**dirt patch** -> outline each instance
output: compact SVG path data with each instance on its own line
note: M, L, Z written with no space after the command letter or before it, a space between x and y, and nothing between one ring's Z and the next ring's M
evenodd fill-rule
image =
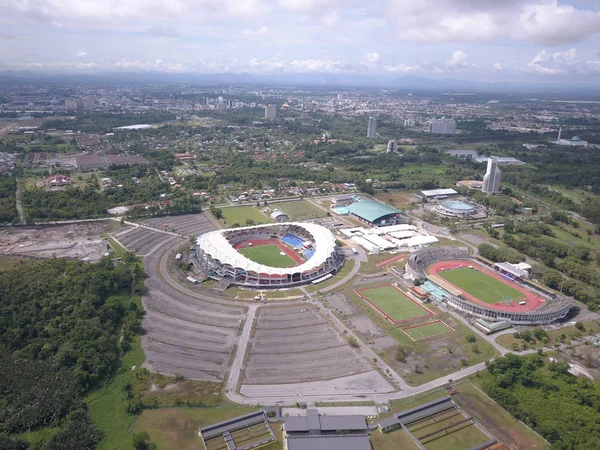
M347 321L350 327L354 329L364 337L367 339L378 337L385 336L385 332L379 327L371 321L368 317L362 315L358 315L351 318Z
M351 316L359 312L358 311L353 304L344 293L333 293L325 297L331 308L338 313L345 316Z
M37 258L71 258L86 261L97 261L109 252L108 245L102 234L110 230L111 225L109 221L98 221L64 225L58 225L23 227L4 229L0 231L0 253Z

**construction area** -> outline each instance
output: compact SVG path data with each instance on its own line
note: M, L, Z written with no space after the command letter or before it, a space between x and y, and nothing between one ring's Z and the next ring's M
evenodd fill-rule
M110 251L106 239L101 236L110 230L112 224L108 221L92 221L69 224L3 228L0 231L0 254L44 259L49 258L69 258L92 262L98 261Z

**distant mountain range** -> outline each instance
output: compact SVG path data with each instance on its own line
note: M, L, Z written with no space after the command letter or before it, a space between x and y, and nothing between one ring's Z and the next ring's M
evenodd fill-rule
M155 72L123 73L75 74L44 73L27 71L0 72L0 84L49 84L53 85L100 84L178 83L216 85L291 85L319 87L368 88L392 88L404 90L426 91L499 92L505 93L514 92L551 92L559 95L563 93L584 93L596 96L600 94L600 82L558 82L554 83L544 82L488 82L459 79L434 79L420 76L408 75L394 78L389 76L379 75L339 74L259 74L237 73L201 74L188 73L172 74Z

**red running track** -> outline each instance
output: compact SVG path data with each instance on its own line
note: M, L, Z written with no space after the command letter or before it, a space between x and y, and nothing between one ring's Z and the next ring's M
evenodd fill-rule
M234 247L236 250L242 248L249 247L250 242L253 247L265 245L275 245L278 247L295 261L299 265L305 262L295 251L288 247L280 241L275 239L270 239L266 240L249 240L238 243Z
M534 310L541 306L545 300L541 297L516 284L512 283L508 280L497 273L471 261L442 261L429 266L428 273L439 276L438 272L440 272L442 268L446 270L454 268L459 265L471 265L478 268L482 272L519 291L524 294L526 304L524 306L512 301L510 305L502 303L490 304L482 301L466 292L444 279L445 282L453 286L460 291L464 297L475 303L483 305L500 311L509 312L526 312Z

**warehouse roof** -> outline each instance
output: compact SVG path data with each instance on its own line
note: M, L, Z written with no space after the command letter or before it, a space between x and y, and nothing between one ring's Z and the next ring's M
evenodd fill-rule
M421 195L426 198L432 198L446 196L451 196L459 194L453 189L448 188L450 189L442 189L424 190L420 192Z
M304 436L300 437L288 438L287 443L288 450L330 450L334 449L353 450L371 450L372 448L368 436Z
M350 213L360 217L370 222L375 222L382 217L391 214L398 214L401 212L394 208L379 202L371 200L363 200L347 206L347 209Z
M309 409L306 416L286 417L284 420L284 427L287 432L307 432L311 430L329 431L352 430L357 432L366 430L368 428L364 416L357 415L337 416L320 416L316 409Z

